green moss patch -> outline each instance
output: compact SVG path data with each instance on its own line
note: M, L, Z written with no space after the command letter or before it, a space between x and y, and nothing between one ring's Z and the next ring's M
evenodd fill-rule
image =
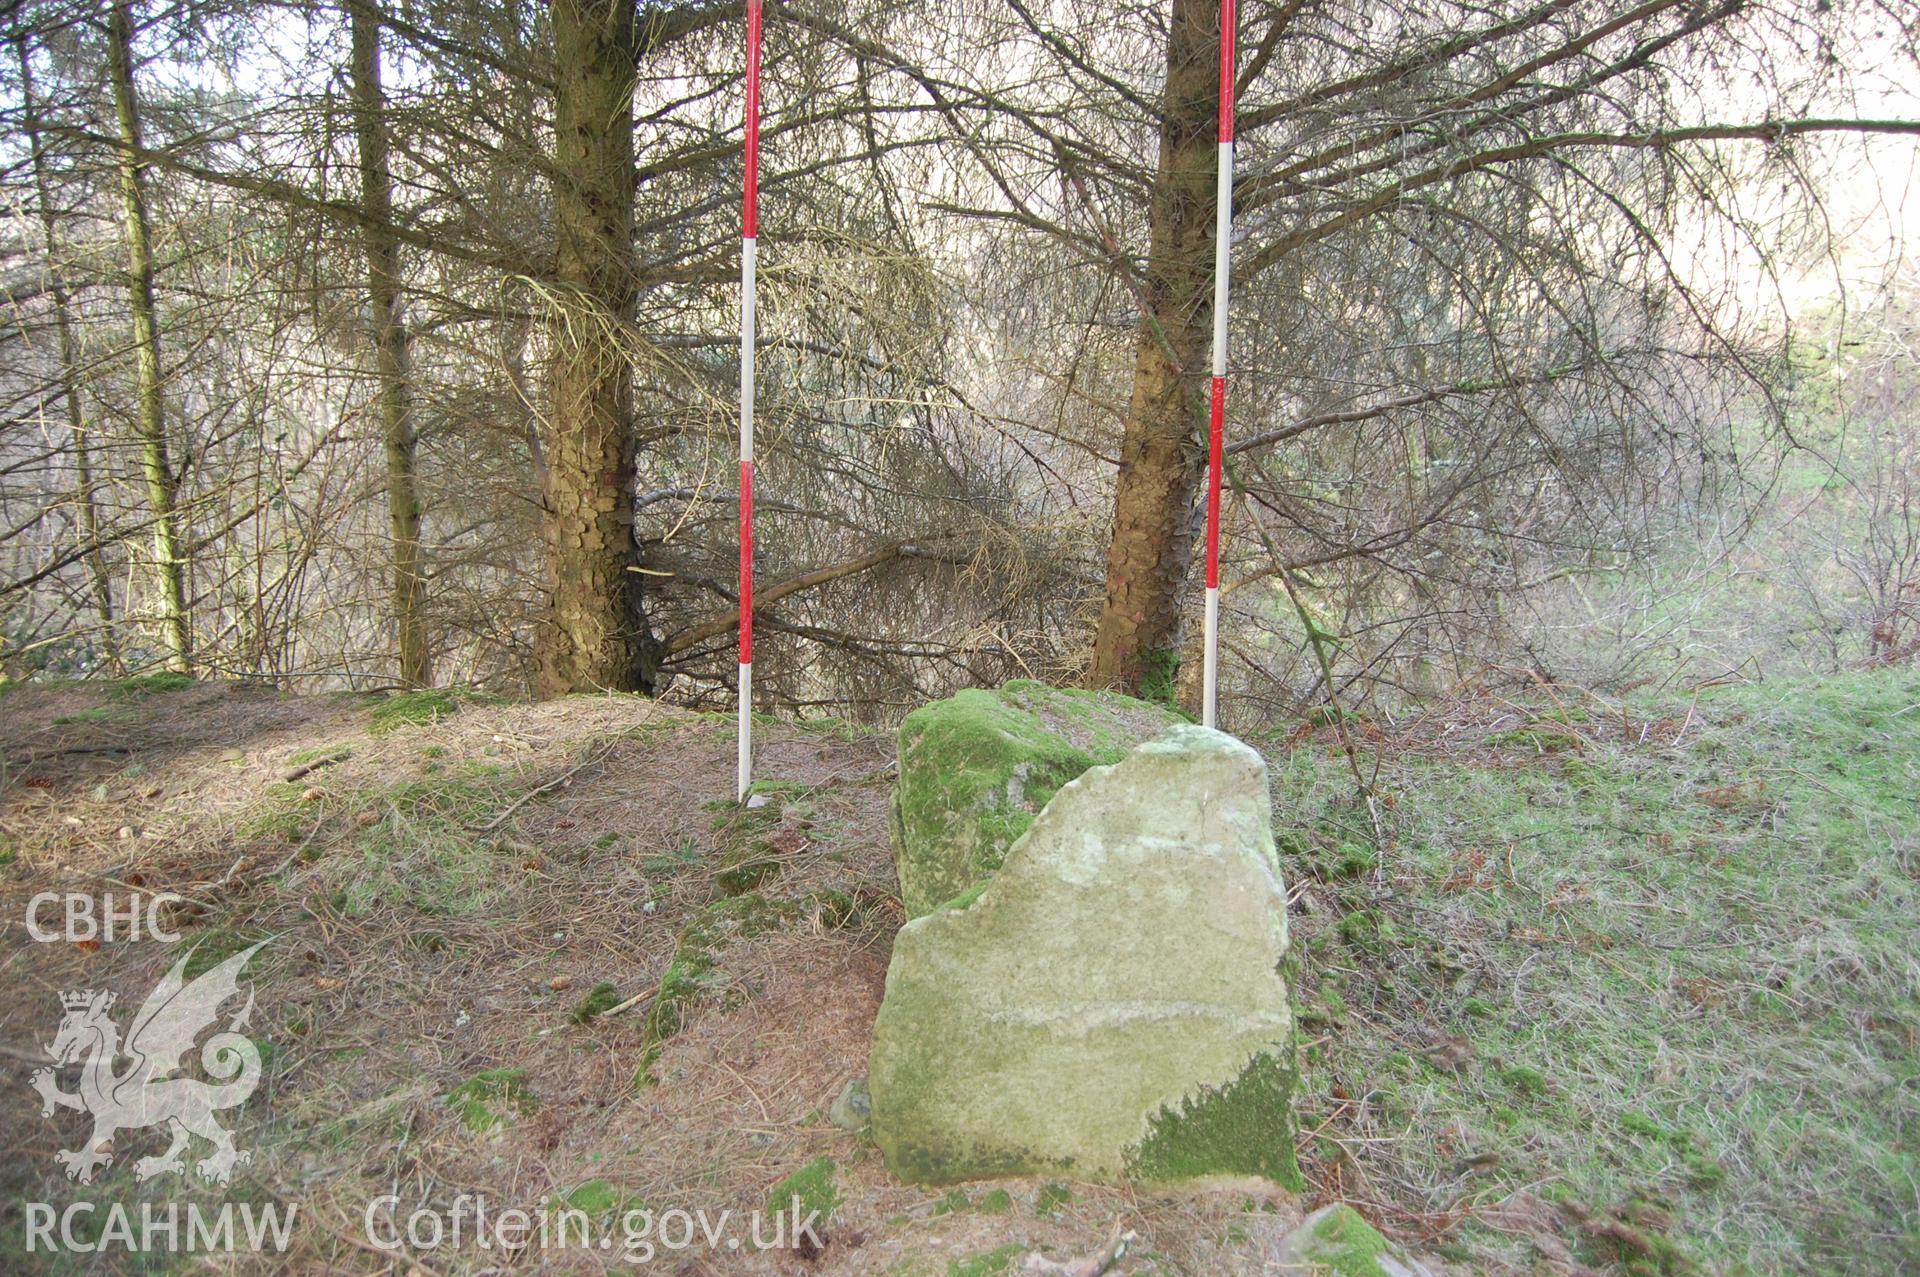
M460 704L452 692L440 690L420 690L389 695L375 704L370 712L368 731L373 736L383 736L406 727L430 724L457 712Z
M603 982L597 984L578 1002L569 1015L570 1022L576 1025L587 1025L611 1008L619 1004L621 999L615 985Z
M646 1018L642 1060L634 1078L636 1085L651 1085L661 1043L680 1032L700 1003L726 986L727 978L719 968L719 959L729 945L814 918L832 928L846 925L855 916L852 900L842 893L821 890L796 899L776 900L756 893L722 898L703 908L685 925Z
M1095 765L1117 763L1132 746L1183 720L1161 707L1112 693L1056 688L1031 680L1014 680L997 691L972 688L909 713L898 732L899 779L893 803L892 826L904 900L909 918L925 914L998 870L1008 850L1058 789Z
M771 841L782 825L782 805L776 801L757 808L732 807L725 811L718 829L719 845L713 877L716 888L725 895L739 896L759 889L779 873L782 867L781 855Z
M956 896L941 903L929 912L942 912L964 910L972 906L984 892L991 879L984 878Z
M159 672L116 681L108 685L112 694L123 699L138 699L153 695L183 690L195 686L196 680L185 674L173 672Z
M1064 1209L1072 1200L1072 1191L1067 1184L1056 1182L1048 1182L1036 1194L1032 1209L1035 1215L1047 1216Z
M933 1205L930 1214L935 1217L951 1214L969 1212L990 1215L1007 1214L1013 1210L1013 1200L1010 1193L1003 1189L991 1190L975 1200L964 1189L954 1188L945 1193Z
M458 1085L444 1097L445 1103L455 1111L464 1126L478 1134L492 1133L519 1117L538 1112L538 1102L528 1086L526 1070L517 1068L497 1068L480 1072Z
M973 1207L979 1214L996 1215L1010 1213L1013 1206L1011 1195L1005 1189L995 1189L985 1193Z
M1715 1156L1699 1146L1699 1138L1691 1131L1669 1128L1637 1111L1628 1111L1621 1116L1621 1128L1651 1146L1664 1146L1684 1171L1687 1184L1694 1189L1707 1190L1720 1186L1726 1178L1726 1168Z
M769 1192L766 1210L769 1216L792 1211L803 1221L813 1215L821 1225L827 1222L843 1200L836 1182L836 1164L831 1158L823 1157L810 1163L779 1181Z
M971 1207L971 1199L964 1189L955 1188L944 1193L934 1204L930 1211L931 1216L936 1217L963 1212Z
M562 1208L583 1213L596 1227L605 1228L633 1212L645 1210L647 1203L643 1197L629 1192L605 1179L596 1178L584 1181L570 1190L547 1200L547 1209L551 1212Z
M1208 1088L1182 1101L1177 1112L1170 1105L1150 1119L1148 1136L1126 1153L1128 1175L1147 1183L1168 1183L1224 1175L1253 1175L1296 1190L1305 1187L1295 1155L1295 1126L1291 1105L1296 1079L1294 1067L1270 1053L1255 1056L1236 1079L1217 1089Z
M992 1277L1011 1272L1015 1260L1028 1248L1019 1244L1008 1244L989 1251L950 1261L947 1269L948 1277Z
M271 934L262 930L247 928L210 927L191 938L192 947L183 970L183 979L192 980L240 952L271 938ZM243 978L258 985L265 976L257 956L243 973Z
M1381 1257L1389 1253L1389 1245L1385 1237L1372 1227L1352 1208L1343 1204L1336 1207L1317 1222L1311 1231L1312 1246L1309 1253L1314 1262L1343 1277L1382 1277Z
M1276 845L1287 866L1293 873L1331 884L1360 879L1372 873L1378 866L1378 856L1371 846L1359 839L1329 835L1325 831L1294 829L1276 834Z
M1539 1070L1526 1066L1509 1064L1497 1068L1498 1076L1512 1089L1531 1099L1538 1099L1547 1096L1551 1088L1547 1076Z

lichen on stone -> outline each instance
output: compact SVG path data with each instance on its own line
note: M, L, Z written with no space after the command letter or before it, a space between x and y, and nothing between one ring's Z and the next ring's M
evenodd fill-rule
M1217 1175L1253 1175L1297 1183L1286 1107L1293 1022L1279 969L1287 950L1285 894L1274 860L1265 763L1245 745L1210 729L1181 725L1134 749L1120 764L1091 769L1062 788L996 873L907 923L897 935L871 1057L874 1138L895 1174L914 1183L943 1184L1008 1175L1169 1181Z

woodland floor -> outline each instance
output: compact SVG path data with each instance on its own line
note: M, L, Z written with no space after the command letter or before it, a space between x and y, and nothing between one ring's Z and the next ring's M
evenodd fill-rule
M620 696L531 705L445 695L298 697L233 684L73 684L0 690L0 989L1 1106L0 1271L440 1272L633 1270L622 1249L375 1251L361 1224L369 1200L395 1193L402 1213L476 1193L495 1211L556 1200L665 1210L754 1211L784 1176L830 1158L840 1200L820 1251L661 1250L642 1271L985 1275L1094 1252L1121 1226L1141 1239L1118 1273L1259 1274L1279 1237L1317 1200L1352 1200L1383 1229L1464 1272L1891 1272L1920 1267L1920 922L1920 676L1893 672L1612 701L1559 688L1508 699L1474 686L1417 723L1355 726L1379 817L1368 815L1327 726L1256 740L1269 753L1300 956L1305 1194L1295 1198L1221 1189L1176 1198L1025 1180L935 1193L895 1183L871 1147L824 1116L847 1079L861 1075L899 911L887 837L889 738L835 724L766 723L758 763L781 801L773 864L752 891L782 910L779 923L721 945L682 1030L658 1042L651 1003L686 928L722 897L719 856L731 837L732 722ZM179 929L200 965L265 939L249 971L258 993L247 1031L266 1046L265 1083L227 1122L252 1154L226 1193L172 1177L138 1186L128 1169L158 1133L123 1134L108 1181L85 1190L63 1180L52 1154L84 1139L80 1113L44 1118L25 1076L58 1021L62 989L113 988L127 1013L183 950L163 943L32 943L23 927L29 896L42 891L180 892ZM24 1204L225 1198L299 1204L289 1253L235 1258L21 1257ZM479 1074L524 1069L494 1095L503 1126L475 1132L447 1097ZM599 1001L633 1005L583 1022L576 1011L601 986Z

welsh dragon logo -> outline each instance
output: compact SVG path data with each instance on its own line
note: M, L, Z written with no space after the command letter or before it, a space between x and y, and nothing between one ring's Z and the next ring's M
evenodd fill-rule
M260 1083L261 1059L258 1047L240 1032L253 1008L252 992L226 1029L209 1037L200 1051L201 1064L214 1083L177 1075L200 1033L215 1021L221 1004L238 992L238 976L264 941L230 957L188 983L184 974L191 953L184 954L151 992L132 1019L125 1041L110 1014L116 995L106 991L84 990L62 993L64 1016L49 1052L56 1064L35 1070L30 1082L43 1099L42 1116L51 1116L57 1107L88 1112L95 1122L91 1135L80 1148L55 1154L69 1178L86 1185L113 1157L111 1142L116 1132L166 1124L172 1139L164 1153L139 1159L134 1169L141 1182L167 1172L183 1172L192 1135L212 1143L213 1153L197 1163L199 1174L211 1183L228 1184L234 1166L250 1156L235 1149L232 1133L215 1121L215 1112L243 1104ZM81 1062L77 1092L58 1090L57 1068Z

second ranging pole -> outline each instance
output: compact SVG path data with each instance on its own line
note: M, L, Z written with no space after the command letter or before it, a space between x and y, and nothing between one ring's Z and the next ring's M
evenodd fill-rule
M1227 363L1230 248L1231 239L1235 69L1235 0L1222 0L1221 12L1215 277L1209 427L1209 456L1205 569L1205 601L1202 722L1209 727L1217 725L1220 513L1224 453L1223 440Z
M755 316L757 190L759 135L762 0L746 0L746 87L743 198L742 278L740 357L738 714L737 795L743 802L751 782L752 762L753 519L755 360L756 327Z
M738 744L737 793L743 801L751 783L752 757L753 525L756 243L762 17L763 0L746 0L746 91L744 147L740 393ZM1231 238L1235 69L1235 0L1222 0L1221 13L1214 319L1209 425L1205 586L1203 724L1214 727L1217 717L1220 512L1224 454L1223 439L1227 364L1230 250Z

